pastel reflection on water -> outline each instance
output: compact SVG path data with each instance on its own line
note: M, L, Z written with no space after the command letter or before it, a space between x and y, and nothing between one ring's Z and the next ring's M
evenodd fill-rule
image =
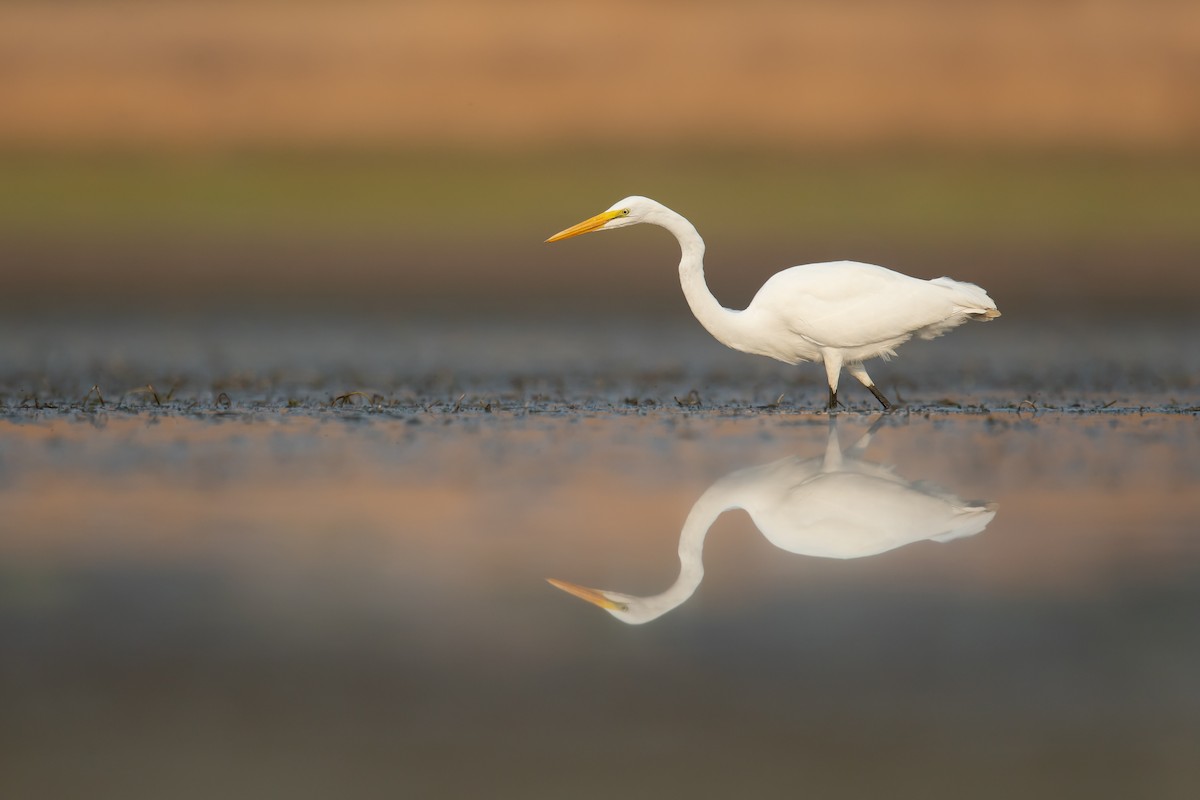
M681 569L674 583L660 594L641 596L588 587L553 578L547 580L553 585L603 609L629 625L651 622L685 603L696 591L704 576L702 553L708 530L725 511L744 509L760 532L777 548L798 555L842 559L866 558L920 541L946 542L980 533L995 518L998 504L979 500L964 501L946 489L922 480L910 481L898 474L894 467L867 461L863 456L883 420L882 416L851 446L843 449L839 438L837 417L831 418L825 453L814 457L795 456L737 470L717 480L696 500L681 530L678 551Z

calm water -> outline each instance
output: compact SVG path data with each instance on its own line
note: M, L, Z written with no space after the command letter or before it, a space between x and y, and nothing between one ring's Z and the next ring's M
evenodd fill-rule
M687 322L453 323L402 319L0 320L0 796L9 797L775 797L1195 797L1200 791L1200 424L1200 329L1147 322L1105 326L1006 317L1003 325L971 326L871 371L908 409L879 420L857 386L834 425L822 411L821 369L790 369L725 351Z
M1192 414L996 414L875 417L697 413L677 407L623 414L427 411L398 415L318 414L302 409L161 413L106 410L27 413L0 421L0 754L0 788L8 797L399 797L823 796L1000 797L1026 796L1193 797L1200 785L1200 536L1200 427ZM621 592L626 611L608 612L550 586L546 577Z

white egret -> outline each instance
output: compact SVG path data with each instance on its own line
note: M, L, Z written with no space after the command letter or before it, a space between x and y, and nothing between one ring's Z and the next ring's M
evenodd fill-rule
M922 339L934 338L970 319L985 321L1001 316L994 302L981 287L944 277L924 281L878 266L849 260L796 266L777 273L764 284L744 311L723 308L705 284L703 266L704 242L692 224L682 216L648 197L630 196L601 213L548 238L549 243L592 231L613 230L644 222L666 228L678 239L682 254L679 269L682 289L693 314L718 341L736 350L769 357L791 364L807 361L823 362L827 375L830 409L836 408L838 383L842 367L869 389L886 410L893 407L863 368L864 360L895 355L895 349L914 335Z
M681 571L672 586L660 594L642 597L550 579L552 585L602 608L626 624L641 624L657 618L684 603L697 589L703 576L702 549L709 528L724 511L737 508L745 510L761 533L776 547L794 554L837 559L853 559L876 555L922 540L944 542L976 534L984 530L997 513L997 504L983 501L965 501L925 481L906 481L889 467L861 460L875 426L843 453L835 424L831 424L824 456L812 458L793 457L733 472L717 480L694 504L681 531L678 550Z

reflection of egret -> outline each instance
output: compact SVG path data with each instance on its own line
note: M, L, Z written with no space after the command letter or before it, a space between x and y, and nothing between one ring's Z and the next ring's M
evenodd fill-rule
M657 595L640 597L548 579L553 585L605 609L624 622L637 625L655 619L688 600L703 578L702 547L709 528L726 509L743 508L764 536L777 547L795 554L845 559L876 555L924 539L942 542L979 533L991 522L998 508L994 503L962 500L930 483L905 481L889 467L860 460L880 420L847 451L840 449L836 425L831 423L825 456L804 459L793 457L733 472L716 481L695 503L684 524L679 541L680 573L672 587Z
M770 357L791 364L807 361L824 363L829 387L829 408L836 408L839 377L843 364L849 373L870 390L886 410L892 406L864 369L862 362L873 357L892 357L896 348L914 335L925 340L934 338L970 319L986 321L1000 316L995 304L981 287L943 277L932 280L921 280L878 266L848 260L792 267L774 275L763 285L745 310L737 311L722 307L706 286L703 269L704 242L690 222L677 213L648 198L633 196L620 201L608 210L548 238L548 243L591 231L615 229L639 223L651 223L665 228L677 238L683 252L679 267L682 289L696 318L719 342L739 351Z

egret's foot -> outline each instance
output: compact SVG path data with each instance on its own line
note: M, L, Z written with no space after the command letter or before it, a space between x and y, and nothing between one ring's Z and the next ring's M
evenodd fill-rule
M837 394L836 390L830 388L827 408L830 412L837 410L838 404Z
M867 387L878 401L880 402L884 411L892 411L895 407L882 393L874 384L868 384Z

